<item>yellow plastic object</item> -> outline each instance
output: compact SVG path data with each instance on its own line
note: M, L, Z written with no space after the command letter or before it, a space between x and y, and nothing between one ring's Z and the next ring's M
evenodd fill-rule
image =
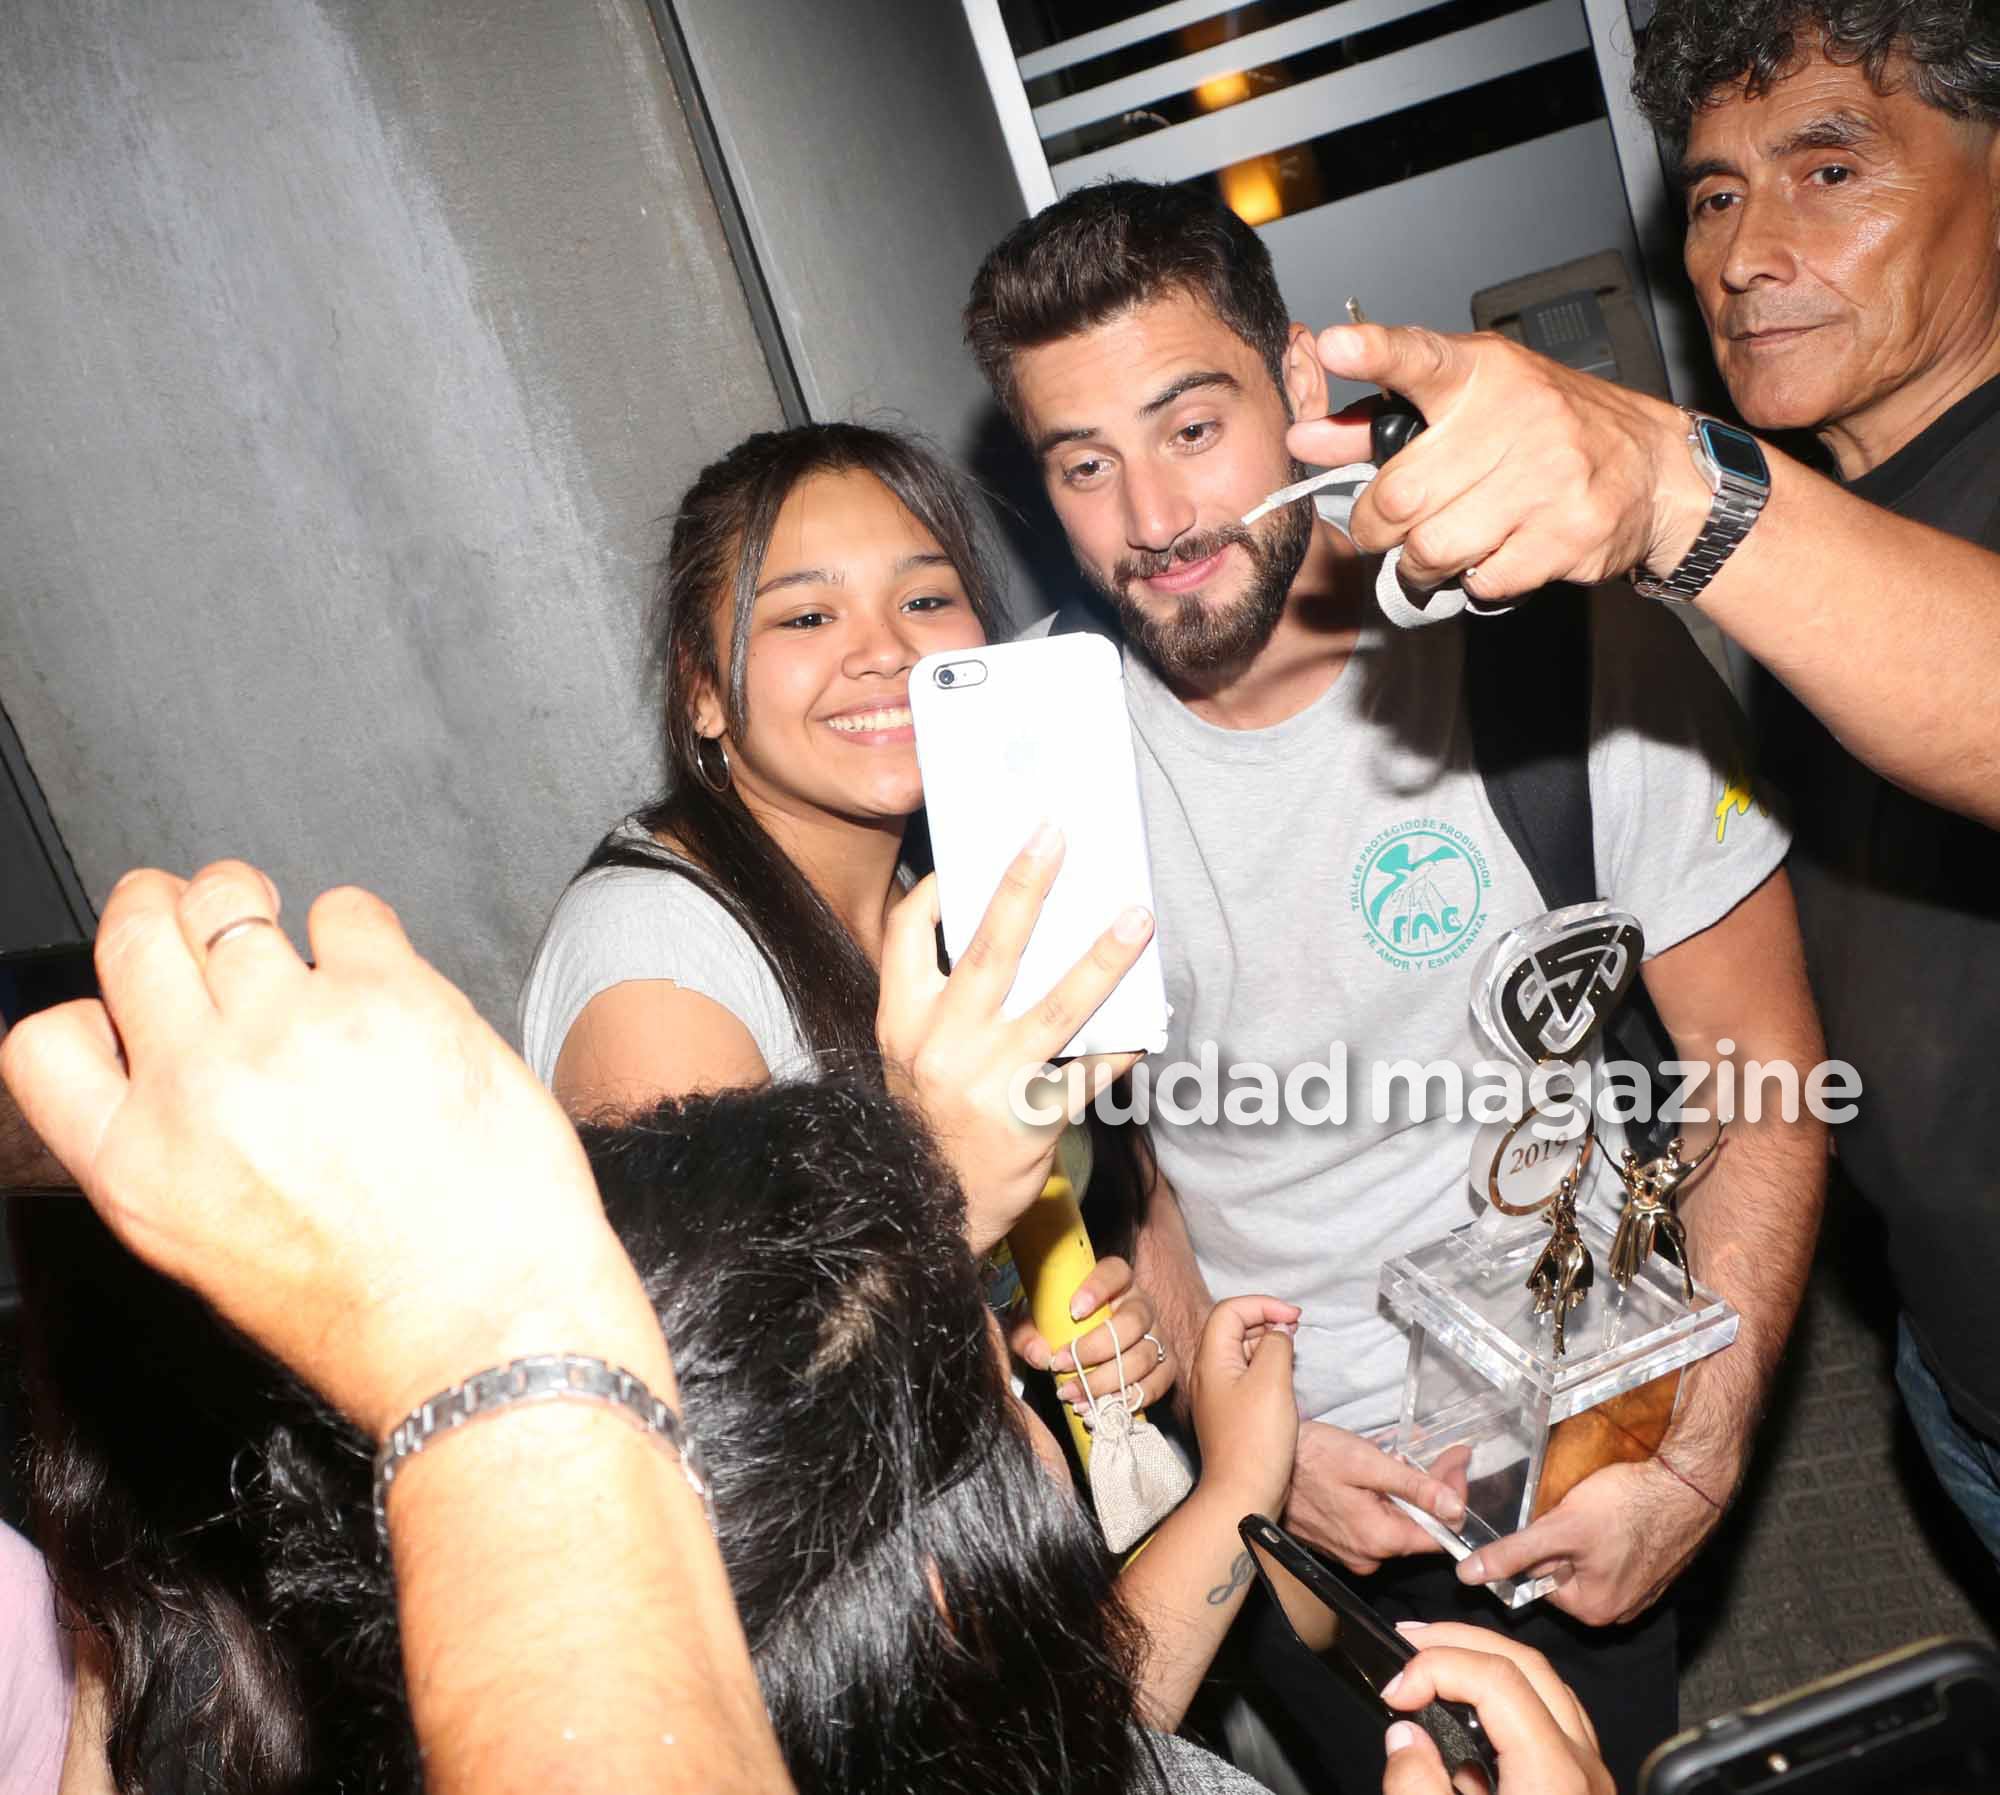
M1110 1318L1109 1306L1102 1306L1079 1323L1070 1316L1070 1301L1097 1261L1082 1220L1079 1203L1068 1175L1052 1171L1039 1198L1009 1232L1008 1241L1035 1325L1054 1353ZM1065 1411L1081 1460L1088 1468L1091 1434L1073 1409Z

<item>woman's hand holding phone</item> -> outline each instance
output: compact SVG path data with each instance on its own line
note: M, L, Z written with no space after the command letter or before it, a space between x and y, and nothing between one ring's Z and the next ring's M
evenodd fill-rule
M1499 1761L1500 1785L1491 1795L1616 1795L1614 1783L1600 1755L1595 1730L1581 1704L1541 1654L1487 1629L1454 1623L1405 1624L1400 1629L1419 1652L1381 1693L1386 1705L1411 1714L1435 1700L1457 1701L1474 1708ZM1419 1727L1402 1720L1390 1728L1382 1795L1449 1795L1455 1788L1475 1793L1484 1781L1473 1772L1457 1785L1448 1776L1434 1744Z
M940 914L936 877L925 878L891 913L885 935L877 1032L890 1090L918 1106L966 1190L969 1242L978 1254L990 1250L1042 1192L1063 1127L1142 1056L1136 1052L1087 1057L1077 1063L1083 1071L1059 1086L1025 1080L1056 1056L1138 960L1153 932L1152 917L1137 907L1120 914L1046 996L1012 1021L1001 1014L1027 942L1063 859L1061 832L1045 826L1014 860L950 975L938 971L936 937Z

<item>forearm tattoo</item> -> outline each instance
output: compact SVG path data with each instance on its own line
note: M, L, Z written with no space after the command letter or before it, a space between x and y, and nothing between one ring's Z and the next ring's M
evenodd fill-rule
M1211 1588L1207 1593L1206 1600L1209 1605L1220 1606L1228 1602L1249 1582L1253 1567L1250 1553L1247 1549L1238 1555L1231 1565L1228 1580Z

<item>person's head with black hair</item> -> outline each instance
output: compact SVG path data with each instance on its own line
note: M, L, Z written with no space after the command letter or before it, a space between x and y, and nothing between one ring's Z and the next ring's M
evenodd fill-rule
M711 1467L722 1551L778 1735L801 1791L1132 1788L1140 1745L1131 1727L1137 1635L1116 1604L1101 1542L1068 1485L1038 1455L1028 1411L1011 1401L975 1266L963 1246L963 1199L936 1154L895 1101L857 1087L795 1085L666 1103L650 1115L583 1131L613 1223L645 1276L673 1352L687 1420Z
M1121 180L1080 188L1019 225L990 251L976 274L963 318L966 341L1000 405L1027 441L1082 572L1111 604L1128 639L1170 678L1213 688L1250 664L1277 631L1312 542L1313 512L1304 504L1285 507L1253 529L1241 517L1301 471L1284 446L1293 418L1324 414L1327 383L1308 334L1290 319L1262 238L1215 197L1188 187Z
M1758 99L1818 57L1836 66L1857 68L1881 94L1907 86L1917 99L1952 118L2000 124L2000 14L1980 0L1661 0L1642 35L1633 74L1633 93L1651 123L1676 144L1684 144L1694 118L1706 106L1726 103L1735 88Z
M907 718L907 668L922 653L995 641L1006 634L999 565L984 504L968 480L919 436L841 421L754 434L705 468L681 498L653 581L647 652L658 688L667 792L635 817L647 837L670 842L767 958L803 1039L828 1064L856 1070L873 1062L877 973L838 915L767 828L767 819L841 819L900 834L923 799ZM658 851L628 833L607 837L585 866L658 864Z
M46 1555L83 1674L102 1682L105 1757L120 1795L289 1795L336 1786L415 1791L422 1777L403 1692L392 1579L373 1532L370 1446L317 1398L226 1327L194 1294L133 1258L81 1201L20 1204L13 1213L24 1300L24 1383L28 1401L27 1532Z
M2000 371L2000 14L1985 0L1662 0L1642 38L1632 87L1642 109L1677 152L1686 206L1686 261L1730 395L1747 421L1760 428L1817 430L1849 478L1881 462L1959 398Z
M683 1415L712 1475L718 1540L781 1744L801 1792L1150 1788L1150 1753L1133 1723L1138 1634L1116 1602L1100 1542L1069 1488L1050 1477L1005 1383L952 1179L905 1110L877 1091L833 1082L689 1097L627 1122L584 1130L610 1215L647 1284L674 1354ZM24 1241L36 1318L32 1530L105 1678L109 1760L126 1795L200 1789L247 1795L335 1787L416 1791L422 1778L403 1698L390 1569L373 1536L367 1443L223 1330L195 1299L129 1260L78 1206L69 1222Z
M1174 294L1195 298L1260 359L1281 399L1291 320L1278 286L1269 250L1254 229L1214 197L1186 186L1115 179L1080 188L1018 225L990 251L977 271L963 321L968 346L993 392L1018 427L1028 429L1015 376L1021 353L1069 338Z

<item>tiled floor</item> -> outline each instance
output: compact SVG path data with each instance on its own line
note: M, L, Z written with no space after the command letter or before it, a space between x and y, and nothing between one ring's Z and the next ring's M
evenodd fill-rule
M2000 1579L1936 1485L1900 1404L1891 1373L1895 1307L1870 1270L1883 1264L1877 1223L1851 1199L1836 1191L1812 1284L1762 1436L1759 1460L1722 1533L1683 1585L1683 1724L1772 1695L1912 1640L1945 1632L1993 1640L2000 1613Z

